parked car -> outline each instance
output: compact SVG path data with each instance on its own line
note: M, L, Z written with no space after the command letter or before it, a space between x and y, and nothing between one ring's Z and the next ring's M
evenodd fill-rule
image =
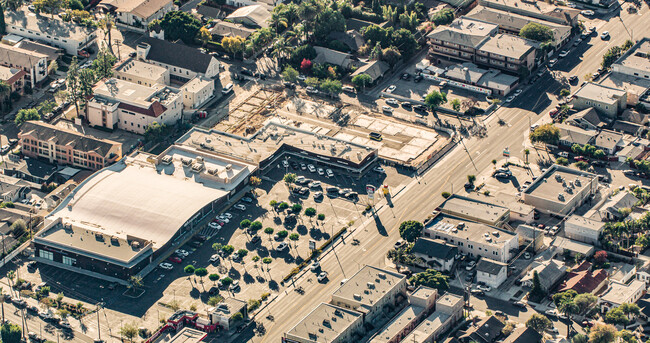
M423 76L419 74L414 77L414 82L418 83L423 80Z
M526 308L526 303L525 303L522 301L514 301L512 304L517 307L524 308Z
M334 177L334 174L332 170L330 169L326 169L325 172L326 172L326 176L329 177Z
M245 211L246 210L246 206L242 204L236 204L232 207L234 208L241 211Z
M314 165L310 164L309 163L307 167L309 171L309 172L314 173L316 172L316 169Z
M609 39L610 37L610 35L608 31L605 31L601 33L600 38L603 40Z
M391 98L386 99L385 101L387 104L396 106L399 105L399 101L395 100L397 99Z
M528 252L525 252L523 255L524 258L527 259L531 259L532 255Z
M374 171L378 173L385 173L384 167L383 169L381 166L377 166L373 168L373 172Z
M234 291L240 288L240 285L238 280L236 280L230 285L229 289L230 291Z
M171 270L173 269L173 265L169 263L164 262L159 264L160 268L164 269L165 270Z
M320 269L320 263L317 261L313 261L310 266L310 270L313 271L318 271L316 270Z
M179 264L182 263L182 259L180 257L174 256L172 256L168 258L168 261Z
M382 111L385 112L389 113L393 113L394 109L388 106L382 106Z
M210 257L209 262L212 263L213 263L220 260L221 257L217 254L214 254Z
M568 56L569 52L570 51L564 50L559 53L559 57L563 58L567 56Z
M328 275L328 273L326 272L321 272L318 276L317 278L318 282L322 282L327 279Z
M468 271L472 270L476 265L476 262L474 261L470 261L466 267L465 269Z
M390 85L386 90L387 93L392 93L396 88L396 86L394 85Z
M275 249L277 252L281 252L287 249L288 248L288 244L285 242L280 243Z
M383 139L381 134L376 132L370 132L368 135L369 138L376 141L381 141Z

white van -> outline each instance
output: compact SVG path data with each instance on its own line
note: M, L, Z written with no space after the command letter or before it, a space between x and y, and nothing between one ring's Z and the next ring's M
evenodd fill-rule
M222 92L225 95L230 93L233 89L233 85L234 84L230 83L223 87Z
M568 152L562 151L563 152L559 152L558 155L558 156L566 158L570 157L569 156Z

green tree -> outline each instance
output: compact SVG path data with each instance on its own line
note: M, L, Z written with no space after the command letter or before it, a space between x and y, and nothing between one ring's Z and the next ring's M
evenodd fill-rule
M236 323L243 320L243 316L241 312L236 312L238 313L234 313L231 317L231 320L235 323Z
M69 99L75 104L76 114L79 114L79 108L78 104L80 99L79 85L80 71L78 64L77 57L74 55L69 66L67 76L66 75L67 90L69 94Z
M53 18L54 14L58 14L61 9L65 7L67 2L62 0L34 0L32 3L35 7L38 12L42 12L50 14Z
M289 207L288 203L284 202L282 202L278 204L278 210L283 211L287 209L288 207L289 209Z
M262 223L259 221L255 221L250 224L250 229L256 232L262 228Z
M446 291L449 287L448 281L448 277L440 272L433 269L427 269L426 271L413 275L409 280L410 283L416 287L421 285L437 289L439 291Z
M476 176L474 175L467 175L467 179L470 184L474 184L475 180L476 180Z
M320 82L317 77L309 77L304 81L307 86L316 88L319 86Z
M184 272L188 274L193 274L195 272L196 268L192 265L188 265L184 267Z
M204 46L211 40L212 36L209 30L205 27L201 27L197 33L196 35L196 39L201 42L201 45Z
M589 335L589 343L609 343L614 342L617 333L617 329L613 325L605 324L597 324L591 328Z
M368 86L372 83L372 78L367 74L363 73L353 76L351 82L356 86L357 89L363 89Z
M553 298L553 301L557 308L561 307L563 303L571 302L573 301L577 294L577 292L573 290L567 290L567 291L554 294L552 298Z
M607 323L621 325L627 325L629 321L627 317L620 307L616 307L609 310L606 314L604 318Z
M240 227L245 229L246 228L250 227L251 223L252 222L248 219L245 219L240 222Z
M286 238L288 235L288 231L286 230L281 230L277 232L277 236L282 239Z
M225 287L227 287L233 283L233 279L229 277L225 277L221 280L221 284Z
M234 251L234 247L231 245L226 245L222 247L221 250L224 255L227 256L231 255Z
M311 219L310 220L317 214L315 213L317 213L315 209L311 207L305 209L304 214Z
M530 292L530 295L537 298L540 298L546 294L546 290L542 287L537 271L535 271L533 275L533 284L532 288Z
M606 153L601 149L597 149L593 154L592 156L597 159L603 159L606 155Z
M324 221L326 216L324 215L326 214L320 213L319 213L317 217L318 220L320 221Z
M23 5L24 1L22 0L4 0L3 2L2 0L2 5L6 7L7 10L11 11L15 11L17 10Z
M237 255L242 258L243 258L248 255L248 250L246 249L240 249L237 251Z
M281 74L284 81L291 82L296 82L298 75L299 77L299 72L292 67L291 66L287 66Z
M221 251L221 250L223 246L222 244L218 243L214 243L212 246L213 250L215 250L217 252Z
M640 309L638 305L634 303L624 303L619 306L619 307L628 318L628 319L632 320L633 319L640 314Z
M457 112L459 112L461 108L461 104L458 98L455 99L451 100L450 104L451 104L453 110Z
M133 342L133 340L138 334L139 330L135 323L127 323L123 325L122 325L119 331L120 335L123 336L131 342Z
M155 121L149 125L145 128L144 137L146 142L159 142L167 138L169 134L170 128L164 124L160 124Z
M432 17L432 22L437 26L450 24L455 18L455 14L453 9L449 8L445 8L435 13Z
M400 236L404 239L409 242L414 242L417 238L421 236L423 228L423 224L421 222L413 220L408 220L410 221L405 221L400 224L399 230Z
M215 273L211 273L213 274L209 274L208 277L210 281L213 281L213 283L217 283L215 282L218 281L220 277L220 275Z
M587 335L583 334L577 334L572 338L571 342L574 343L588 343L589 338Z
M41 117L37 110L32 108L33 109L23 109L19 110L14 120L15 124L18 126L22 125L24 122L32 120L40 120Z
M128 283L129 283L128 287L132 289L138 289L144 285L142 277L138 275L134 275L129 278Z
M543 335L545 330L551 327L552 325L551 321L545 316L541 314L535 313L526 321L525 325Z
M427 106L434 110L442 104L447 102L446 95L444 92L439 92L435 90L428 94L427 94L424 101Z
M295 249L298 239L299 241L300 235L297 233L291 233L293 234L289 235L289 239L294 242L294 249Z
M414 35L407 29L402 28L393 32L391 36L391 45L397 47L403 57L407 59L414 55L418 51L419 47Z
M113 76L113 67L117 61L117 59L107 48L103 47L99 51L96 58L92 63L95 75L98 79L109 78Z
M580 162L576 162L575 165L577 167L581 170L585 170L589 168L589 164L587 162L583 161L578 161Z
M560 157L556 159L555 163L559 165L565 166L569 163L567 158L561 157Z
M288 173L284 175L283 179L286 184L289 185L293 183L295 183L296 178L296 174L292 173Z
M269 203L269 204L273 209L274 210L275 210L277 205L278 205L278 202L275 200L271 200Z
M243 51L244 49L245 40L239 36L233 37L222 37L221 44L224 49L225 50L230 53L235 57Z
M334 31L339 32L345 32L346 28L346 24L345 19L341 13L341 12L331 7L326 7L321 11L317 14L314 23L314 34L318 40L324 40L330 33Z
M209 274L206 268L197 268L194 270L194 274L200 278L202 283L203 277L204 277Z
M573 301L578 307L578 313L583 315L589 312L590 309L597 303L598 297L592 294L588 293L584 293L576 296Z
M560 130L552 124L543 124L530 133L530 138L531 142L535 143L539 142L547 144L555 144L559 141L560 135Z
M291 209L294 214L295 213L299 214L300 213L302 209L302 205L298 203L296 203L291 206Z
M387 63L392 67L396 65L402 58L402 56L398 48L392 46L382 50L381 55L381 60L386 62Z
M165 14L165 16L160 20L155 20L150 24L150 28L158 24L165 31L165 39L172 41L180 39L186 44L190 45L194 43L195 38L201 27L201 22L189 13L181 11L172 11Z
M268 227L264 229L264 233L268 235L269 236L269 240L271 240L271 237L270 236L274 233L274 229L270 227Z
M331 96L333 96L341 93L342 91L342 85L340 81L338 80L327 79L322 81L321 81L319 85L320 90Z
M213 296L208 299L208 305L211 306L215 306L221 302L224 299L218 296Z
M554 37L553 38L553 33L551 29L547 26L534 22L530 22L522 27L519 33L520 36L524 38L540 42L545 42L552 41Z
M564 98L570 95L571 94L569 89L563 88L565 89L561 89L559 93L560 97L563 97Z
M635 334L628 330L622 330L618 333L618 337L620 337L621 341L627 343L638 343L638 341L635 335Z

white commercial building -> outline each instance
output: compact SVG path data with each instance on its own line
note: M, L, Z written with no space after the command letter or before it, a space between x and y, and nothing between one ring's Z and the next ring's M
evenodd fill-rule
M425 223L425 227L423 233L424 237L438 239L442 239L452 244L457 246L460 251L468 254L472 257L483 257L502 262L508 262L515 254L518 250L519 245L518 238L518 234L507 231L494 227L479 223L467 221L461 218L439 213Z
M29 38L34 40L41 41L53 46L65 49L66 53L76 56L79 50L83 49L93 44L96 37L96 29L78 25L72 22L65 22L57 16L53 16L42 14L37 14L29 10L25 6L16 11L6 11L5 15L6 29L7 33Z
M100 82L95 86L94 95L87 104L87 121L93 126L111 129L120 129L141 134L145 132L146 128L155 122L168 125L177 123L181 119L183 107L181 92L177 89L165 86L148 87L113 78Z
M550 167L531 184L522 194L524 203L534 206L538 211L546 213L561 215L565 215L580 206L591 196L597 192L598 188L598 180L597 176L593 174L554 164Z
M214 96L215 89L215 82L211 79L200 77L195 77L180 88L183 94L183 104L185 109L198 109Z
M139 32L144 32L153 20L160 19L167 13L175 9L175 6L172 0L102 0L98 6L103 8L110 12L114 12L117 25L121 27Z
M624 303L634 303L644 295L646 290L646 282L635 279L628 283L622 283L615 281L611 282L608 289L601 295L597 303L600 307L602 313L606 313L609 309L617 307Z
M599 239L601 234L605 227L605 223L573 214L565 222L565 237L571 239L590 244L599 245Z

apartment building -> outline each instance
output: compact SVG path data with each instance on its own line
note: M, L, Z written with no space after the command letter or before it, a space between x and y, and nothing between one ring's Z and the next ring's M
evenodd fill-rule
M484 21L463 17L455 20L449 26L439 26L426 36L430 45L429 54L440 59L466 61L485 66L498 69L517 74L523 69L532 70L535 64L535 52L538 47L538 43L507 33L498 33L498 26Z
M215 84L214 80L197 76L182 86L181 89L183 96L183 104L185 109L191 110L199 108L204 105L207 101L213 97L215 90Z
M48 56L44 54L24 49L6 44L0 44L0 65L5 67L18 69L25 72L26 83L29 84L31 88L35 88L42 81L47 77Z
M168 69L160 66L137 60L129 59L121 63L117 64L114 68L114 72L115 78L142 85L152 87L157 84L164 85L168 85L170 81L170 73Z
M0 66L0 79L10 86L11 92L16 92L22 94L25 83L25 79L27 74L24 70L16 68L12 68L3 66Z
M120 26L131 30L140 32L145 30L152 21L162 18L165 14L175 9L175 7L172 0L102 0L98 6L115 13L116 23Z
M18 136L22 149L23 155L31 157L45 159L52 163L94 170L98 170L122 158L122 144L114 141L98 139L73 131L67 130L39 121L29 121L24 123Z
M198 50L183 44L170 42L165 40L149 37L144 37L137 46L137 59L164 67L170 71L171 79L182 82L186 82L196 77L214 78L218 76L220 67L219 61L211 55L205 54Z
M441 239L457 246L459 251L467 254L472 257L483 257L492 259L501 262L508 262L515 254L518 250L519 245L518 240L518 234L507 231L491 226L479 223L468 221L464 219L442 213L438 213L425 222L425 227L423 233L424 237L436 239Z
M552 22L573 27L578 24L578 17L581 11L569 7L559 6L542 1L530 0L480 0L479 4L483 6L500 10L533 18Z
M118 129L143 134L148 126L156 122L160 124L174 124L182 118L183 102L181 91L175 88L162 85L157 85L150 87L112 78L107 80L101 81L94 87L94 96L89 101L86 109L87 119L90 125L110 129Z
M83 49L93 44L96 38L96 29L78 25L72 22L65 22L58 16L41 15L28 10L26 5L16 11L6 11L5 15L6 29L7 33L16 35L38 41L44 42L52 46L62 48L70 55L76 56L79 50Z
M593 107L598 112L607 116L607 117L614 118L627 107L627 93L623 90L606 86L591 82L589 82L575 92L572 102L574 109L583 110Z

